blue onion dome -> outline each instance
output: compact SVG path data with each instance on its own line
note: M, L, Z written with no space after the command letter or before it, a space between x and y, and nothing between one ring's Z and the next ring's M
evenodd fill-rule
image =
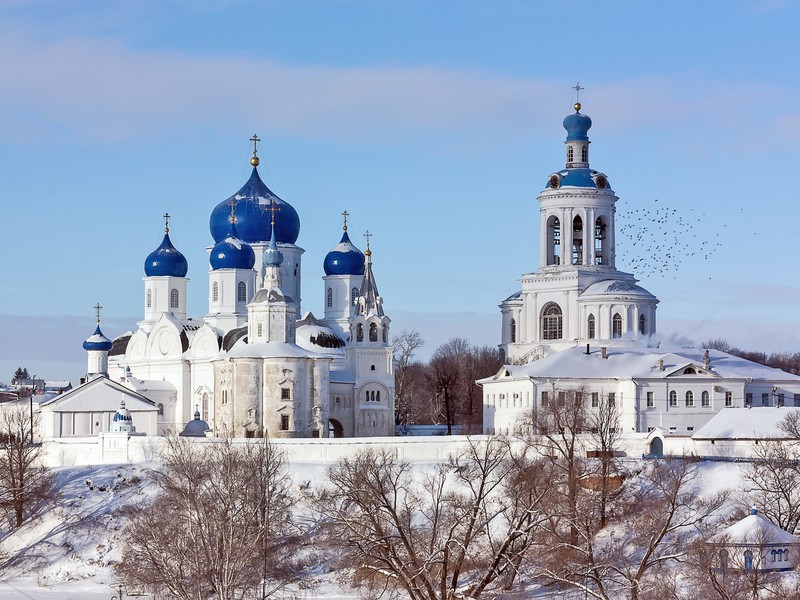
M268 241L270 234L270 225L272 218L268 209L273 200L279 209L276 213L275 218L276 241L280 243L294 244L299 236L300 226L299 216L293 207L273 193L262 181L255 166L251 176L241 189L232 196L219 204L213 209L210 219L210 230L215 242L219 242L227 236L228 229L229 203L234 200L237 204L235 219L237 231L241 239L249 243L264 242Z
M365 270L365 256L357 247L353 245L348 235L346 225L340 242L326 255L323 266L326 275L363 275Z
M87 351L110 351L113 346L113 342L106 337L103 334L98 323L94 333L83 342L83 349Z
M238 237L234 221L230 222L227 236L213 247L210 257L210 263L213 270L226 269L252 269L255 263L255 255L251 246Z
M576 102L574 106L576 112L566 117L563 121L563 125L568 134L566 140L569 141L588 141L588 131L592 125L591 118L579 112L581 104Z
M169 237L169 229L168 224L165 224L165 234L160 246L150 253L146 259L144 265L145 275L148 277L167 276L178 277L185 277L188 271L188 263L185 257L173 246ZM164 218L168 219L170 215L166 214Z
M132 422L132 416L129 411L125 406L125 402L123 400L119 409L115 413L113 417L113 422Z

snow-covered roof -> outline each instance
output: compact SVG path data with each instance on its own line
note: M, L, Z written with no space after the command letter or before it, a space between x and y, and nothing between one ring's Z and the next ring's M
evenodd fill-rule
M523 365L504 365L512 379L539 378L555 378L612 379L616 378L661 379L672 376L691 364L698 372L698 376L705 375L718 378L800 382L800 376L791 374L716 350L709 350L709 370L703 374L703 358L705 350L700 348L685 348L670 350L640 347L612 347L607 348L607 358L603 359L598 347L592 347L590 354L586 354L584 347L577 347L555 353L536 361ZM498 379L496 375L480 381L486 382ZM659 360L663 360L663 371L659 367Z
M779 424L789 413L797 413L800 409L784 407L768 407L734 408L724 408L693 434L692 439L771 439L788 437L786 433L779 428Z
M780 545L796 544L800 541L797 537L782 529L761 515L757 514L751 514L709 539L713 543L720 543L734 545L747 545L762 546L775 544Z
M295 344L280 342L272 342L248 344L239 341L228 353L229 358L230 357L274 358L272 357L295 358L302 358L309 357L309 353Z
M156 391L162 391L175 392L177 391L174 385L164 380L141 380L134 377L128 377L127 384L133 389L139 392Z
M105 377L96 377L90 381L54 398L42 403L41 407L46 407L55 412L116 412L120 405L121 399L124 399L127 408L132 412L158 410L154 402L144 396Z

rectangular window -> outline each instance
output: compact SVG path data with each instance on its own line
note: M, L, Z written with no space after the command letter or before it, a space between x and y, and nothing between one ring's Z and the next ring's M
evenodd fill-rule
M575 397L576 405L581 405L583 401L583 392L579 391L575 391Z
M687 426L687 431L694 431L694 427L693 426L689 426L688 428Z
M596 391L591 394L591 405L594 409L599 407L599 395Z
M654 431L655 427L649 427L648 426L647 431L650 432Z
M281 416L280 429L283 431L288 431L289 429L289 415L284 414L282 415Z
M794 396L794 406L796 407L800 407L800 394L795 393Z
M761 396L761 402L762 406L768 406L770 405L769 400L769 394L767 393L762 393Z
M733 393L730 391L726 391L725 394L725 406L728 407L732 407L733 405Z
M654 406L654 392L650 391L646 392L646 404L647 408L653 408Z
M608 394L608 405L612 407L615 405L615 400L616 400L614 392Z
M751 393L746 393L745 396L745 405L748 407L752 406L753 400L753 394Z
M558 405L560 406L564 406L565 404L566 393L562 391L558 392Z
M547 406L549 400L547 391L542 391L541 394L541 406Z
M783 407L785 403L785 396L783 393L779 393L781 394L778 394L778 406L779 406Z
M283 400L287 400L291 399L291 393L290 388L281 388L281 399Z

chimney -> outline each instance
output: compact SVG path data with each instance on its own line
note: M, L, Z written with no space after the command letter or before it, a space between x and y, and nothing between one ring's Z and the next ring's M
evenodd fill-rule
M659 371L663 371L664 369L664 362L663 358L658 360L658 369Z
M707 349L706 348L703 357L703 364L705 369L709 369L710 361L709 354L709 350Z
M600 353L601 358L606 359L607 359L607 347L600 347Z
M585 354L589 355L590 353L590 344L587 343L586 346Z

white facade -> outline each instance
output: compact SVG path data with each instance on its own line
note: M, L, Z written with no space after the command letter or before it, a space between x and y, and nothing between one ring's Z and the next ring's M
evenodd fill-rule
M545 402L562 394L582 394L591 409L603 402L614 402L619 408L622 432L648 432L660 429L668 434L690 436L722 409L749 406L800 405L800 377L759 365L721 352L692 349L667 350L655 347L657 298L638 285L634 275L618 271L615 266L615 205L617 199L605 174L589 169L588 136L591 120L579 112L580 104L575 104L576 113L565 118L567 157L565 168L548 176L546 189L537 197L540 204L540 269L521 277L521 290L502 302L501 356L506 364L499 372L478 382L483 388L485 434L509 434L530 423Z
M108 360L108 377L126 383L163 406L158 432L171 428L180 431L196 410L216 435L261 436L266 431L277 437L309 437L391 435L394 430L394 395L393 350L388 341L389 318L383 315L359 314L359 301L366 307L373 297L374 278L368 266L370 284L365 287L364 254L350 244L346 271L325 276L325 318L318 320L311 314L302 315L300 302L302 249L295 243L300 224L294 209L266 188L255 169L245 186L212 212L211 228L217 244L209 247L208 312L200 319L186 315L187 261L171 244L168 226L163 242L145 261L144 294L144 317L135 330L115 339ZM350 344L351 321L360 318L361 327L381 326L378 342ZM231 222L227 237L214 227L226 227ZM380 390L380 400L374 398L369 392ZM329 288L336 302L328 303Z

